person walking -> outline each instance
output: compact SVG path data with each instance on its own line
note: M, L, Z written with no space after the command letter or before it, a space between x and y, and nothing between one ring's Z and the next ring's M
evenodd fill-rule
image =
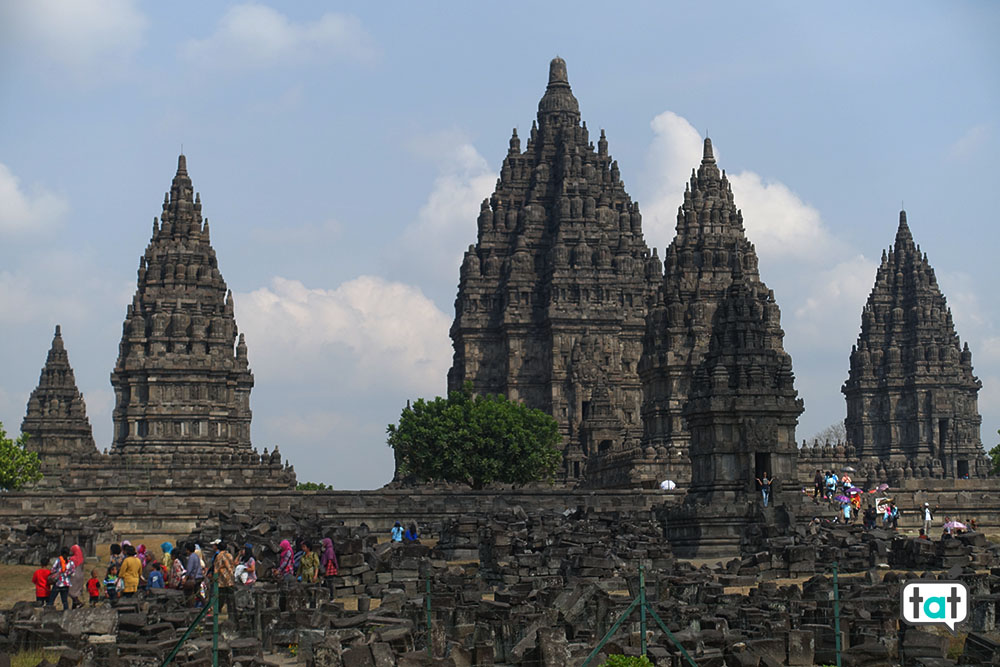
M756 482L760 485L763 501L763 507L768 507L771 495L771 486L774 480L768 478L768 472L763 472L763 478L757 478Z
M229 616L233 616L235 609L235 593L234 588L235 578L234 574L235 568L235 559L228 549L226 543L220 540L216 545L217 551L213 564L218 586L219 608L220 614L224 604Z
M820 469L816 469L813 480L814 486L814 503L818 503L818 499L823 495L824 478Z
M41 558L40 567L33 572L32 583L34 584L36 592L36 606L45 606L52 588L49 582L51 571L48 566L48 558Z
M64 611L70 608L69 591L75 566L71 558L71 550L67 547L62 547L59 557L55 560L50 568L49 580L52 586L45 606L54 606L55 598L60 597Z
M278 566L274 571L274 575L277 580L284 583L290 583L294 578L294 554L291 544L288 540L282 540L279 545L280 551Z
M320 570L323 575L325 584L329 590L331 600L333 599L336 579L339 571L339 565L333 543L332 539L328 537L322 540L322 548L323 550L320 561Z
M78 544L73 544L70 550L74 568L68 593L72 601L72 608L84 607L84 603L81 599L87 578L84 566L84 556L82 550Z
M137 556L135 548L131 544L124 547L125 558L119 571L119 575L123 583L122 598L129 598L134 597L138 589L140 582L143 578L142 574L143 570L142 562Z
M301 544L303 552L298 572L300 580L304 583L311 584L315 583L319 580L320 560L319 555L313 551L311 543L303 539Z

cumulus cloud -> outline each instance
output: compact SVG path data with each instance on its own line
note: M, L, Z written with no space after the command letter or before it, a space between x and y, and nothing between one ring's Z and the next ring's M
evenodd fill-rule
M0 36L6 43L17 45L21 56L39 57L76 77L105 77L127 63L142 44L149 22L134 0L13 0L0 5Z
M861 312L873 285L878 263L862 255L857 255L826 269L812 272L802 278L807 284L804 294L800 294L801 302L792 312L792 317L786 326L790 336L810 341L812 346L826 347L833 351L848 349L859 333Z
M68 204L63 198L39 186L25 190L16 175L4 164L0 162L0 235L15 235L36 233L50 228L60 220L68 211Z
M269 286L237 297L237 318L242 331L246 332L253 365L273 376L284 377L319 371L365 386L388 381L416 391L442 386L452 357L448 334L450 320L418 288L372 276L361 276L331 289L310 288L298 281L275 277Z
M780 258L814 259L819 254L828 254L832 247L840 245L824 225L817 210L800 199L788 186L774 179L766 179L750 170L737 173L727 172L738 207L742 210L747 234L763 259ZM701 163L703 148L703 138L688 120L669 110L652 119L653 140L647 153L647 173L644 181L650 194L649 203L644 206L644 227L649 240L658 247L667 245L673 236L678 206L682 204L684 190L692 169ZM725 168L718 146L714 146L715 157L721 168Z
M448 132L418 139L411 146L414 152L435 163L438 170L432 189L413 222L404 230L396 247L397 260L423 284L429 284L440 289L453 289L458 279L458 271L465 249L476 240L476 221L482 200L490 196L494 188L497 176L485 159L461 133Z
M377 52L372 39L363 28L359 19L350 15L328 12L313 21L296 22L272 8L253 2L233 5L222 16L214 33L205 39L190 40L181 47L181 54L184 59L198 64L229 69L269 66L332 59L341 59L365 62L373 59Z
M649 193L642 204L644 233L651 243L659 248L666 247L673 238L678 207L683 203L683 194L691 172L701 162L703 139L697 130L684 118L671 111L665 111L654 118L650 124L653 131L653 140L646 155L646 189Z

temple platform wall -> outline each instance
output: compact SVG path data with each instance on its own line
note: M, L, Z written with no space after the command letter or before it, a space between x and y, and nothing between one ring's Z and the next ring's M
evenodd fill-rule
M66 525L66 520L79 522L81 530L100 524L99 541L187 535L201 522L221 512L239 513L276 518L283 514L302 516L318 514L336 517L350 527L365 523L374 531L387 532L395 521L417 521L424 533L433 535L436 528L449 519L519 506L529 513L540 511L562 511L581 507L595 513L646 513L666 504L681 503L685 491L635 490L596 490L578 491L553 488L499 492L448 488L386 489L367 491L281 491L238 487L230 489L214 488L186 488L167 490L108 488L67 492L44 489L0 494L0 526L12 527L33 523ZM984 532L1000 532L1000 479L976 480L928 479L906 481L902 488L888 490L901 509L900 529L915 529L921 525L920 509L926 501L935 509L935 531L945 515L964 521L974 517ZM833 505L813 504L809 498L801 506L801 521L817 516L832 518L838 512ZM775 501L780 504L785 493L801 493L800 487L775 489Z

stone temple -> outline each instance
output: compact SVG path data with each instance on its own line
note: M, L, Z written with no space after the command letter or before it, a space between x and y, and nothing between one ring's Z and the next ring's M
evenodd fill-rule
M250 450L251 413L249 403L253 377L248 368L247 346L235 323L233 298L222 277L211 241L208 220L202 220L200 195L195 195L184 155L180 155L169 193L165 195L160 221L154 218L151 240L139 263L137 291L127 309L118 360L110 378L116 394L114 413L114 450L124 452L182 452L187 450L232 453Z
M73 370L70 364L61 333L61 327L57 324L51 346L37 386L29 398L26 415L21 426L21 432L29 435L28 449L37 452L43 467L43 482L49 483L61 476L70 466L74 456L94 456L97 452L83 396L77 387Z
M641 436L641 388L638 370L647 309L661 274L660 261L643 240L640 209L625 191L617 163L611 158L603 130L595 148L569 84L564 60L557 58L550 63L549 80L524 152L515 129L493 196L484 201L478 219L478 241L464 254L452 334L455 358L447 380L451 391L470 381L475 392L504 394L552 414L559 422L564 439L564 480L576 481L584 475L587 456L627 440L638 441Z
M860 337L851 352L849 376L842 389L847 401L846 437L863 463L903 468L903 476L963 478L969 476L985 476L989 469L980 438L981 419L976 405L981 382L973 374L972 355L967 344L961 345L950 311L926 256L912 238L905 211L901 211L894 245L883 253L873 289L862 313Z
M189 490L248 488L283 492L296 486L294 470L283 462L278 449L260 454L250 446L250 393L253 383L244 336L237 331L232 295L222 277L210 238L208 221L202 219L200 196L194 193L185 158L182 154L159 219L154 218L152 238L139 263L137 289L125 318L118 359L110 378L116 395L113 443L109 453L100 454L95 447L82 396L78 390L58 326L37 390L32 393L22 431L30 435L29 446L40 453L45 477L42 484L80 491L133 493L133 488Z

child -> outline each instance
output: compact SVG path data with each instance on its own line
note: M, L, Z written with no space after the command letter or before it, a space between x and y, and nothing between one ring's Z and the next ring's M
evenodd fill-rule
M32 581L36 589L36 606L44 606L49 596L51 589L48 579L52 571L48 567L48 563L46 558L42 558L39 568L33 574Z
M114 606L117 600L119 579L118 574L118 567L113 564L109 566L104 582L105 591L110 604Z
M148 576L148 583L147 585L149 589L157 589L164 588L164 570L160 564L156 563Z
M100 585L101 583L97 576L97 571L95 568L91 573L91 578L86 583L89 596L90 605L95 606L99 601L101 596L100 591Z

